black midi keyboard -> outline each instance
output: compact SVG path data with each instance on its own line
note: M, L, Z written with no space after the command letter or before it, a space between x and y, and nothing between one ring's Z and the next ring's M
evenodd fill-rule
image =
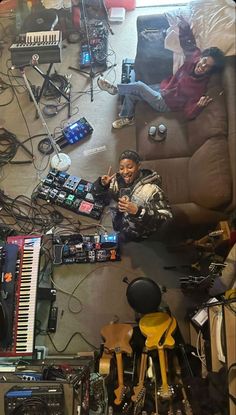
M19 35L18 41L10 46L11 60L13 65L17 67L22 67L33 64L31 63L35 61L35 64L60 63L61 61L61 47L62 39L60 31L44 31L40 32L29 32L25 34Z

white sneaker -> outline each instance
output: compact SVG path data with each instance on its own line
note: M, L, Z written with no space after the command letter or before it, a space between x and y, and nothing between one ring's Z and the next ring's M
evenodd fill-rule
M133 117L132 119L125 117L118 119L112 123L112 127L116 129L119 129L123 127L132 125L136 122L135 121Z
M102 90L107 92L112 95L116 95L118 92L118 91L117 87L113 85L106 80L102 77L99 77L97 81L98 87Z

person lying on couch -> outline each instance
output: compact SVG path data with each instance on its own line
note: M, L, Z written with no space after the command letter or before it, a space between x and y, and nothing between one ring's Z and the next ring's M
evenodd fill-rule
M138 101L145 101L154 109L159 112L178 111L182 111L186 119L190 120L196 118L199 114L213 99L206 95L208 81L213 73L222 70L224 65L224 54L218 47L211 47L201 52L197 46L192 32L188 23L181 17L179 25L179 37L180 43L185 55L185 61L175 74L164 80L159 84L149 86L141 81L125 84L112 85L107 80L102 77L98 78L97 82L100 89L114 95L118 94L124 96L124 100L122 106L119 119L113 122L112 126L117 129L126 126L134 124L134 120L135 106Z
M126 150L119 156L119 172L111 175L111 168L109 168L108 173L98 178L93 184L92 192L95 198L100 198L105 199L109 202L114 199L116 206L111 208L113 227L115 231L120 232L123 240L140 240L147 237L157 230L162 223L172 218L172 213L161 187L161 177L154 171L140 168L140 157L134 150Z

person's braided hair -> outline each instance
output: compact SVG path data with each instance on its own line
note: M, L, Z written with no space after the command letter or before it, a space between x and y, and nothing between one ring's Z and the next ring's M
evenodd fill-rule
M137 164L139 164L141 160L140 156L139 155L136 151L127 149L128 150L123 151L120 156L119 158L119 162L124 159L128 159L133 161Z

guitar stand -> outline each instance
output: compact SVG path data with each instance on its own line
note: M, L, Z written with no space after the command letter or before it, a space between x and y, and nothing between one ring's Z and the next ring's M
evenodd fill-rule
M44 90L47 89L48 85L51 85L55 90L60 95L67 101L68 109L68 118L72 117L71 116L71 84L67 84L69 85L69 90L67 94L63 91L51 80L50 75L51 70L54 63L50 63L46 73L42 72L40 68L37 65L37 60L34 59L35 54L32 58L32 68L36 70L36 72L40 74L43 78L44 80L38 96L36 98L36 102L39 103L42 97ZM36 112L36 118L39 118L38 112ZM56 111L55 114L56 116Z

